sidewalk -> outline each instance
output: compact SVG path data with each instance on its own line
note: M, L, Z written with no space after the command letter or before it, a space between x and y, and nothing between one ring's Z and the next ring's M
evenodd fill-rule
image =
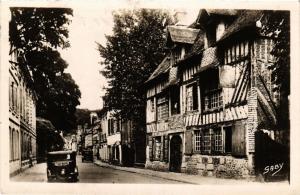
M131 167L125 167L113 165L99 161L100 160L96 160L93 162L97 165L102 167L125 171L129 172L157 177L170 180L177 181L189 184L194 184L211 185L215 184L220 185L231 185L235 184L250 185L258 185L260 184L264 186L267 185L289 185L288 181L278 182L272 182L268 183L252 181L244 180L229 179L225 179L213 177L206 177L198 175L190 175L183 173L165 172L155 171L147 169Z
M28 168L25 170L24 170L17 175L10 177L11 182L12 181L33 182L47 182L46 167L47 167L46 163L39 163L37 164L36 164L32 167Z

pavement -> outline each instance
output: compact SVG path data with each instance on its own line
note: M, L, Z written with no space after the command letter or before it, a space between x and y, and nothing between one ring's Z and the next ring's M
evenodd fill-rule
M11 181L22 182L22 181L39 182L47 182L47 177L46 173L47 167L46 163L40 163L36 164L32 167L29 168L10 178Z
M207 185L211 185L215 184L220 185L232 185L236 184L249 185L258 185L260 184L264 186L269 185L282 185L284 186L289 185L288 181L274 182L264 183L266 182L259 182L252 179L253 180L239 179L229 179L217 178L213 176L209 177L209 176L194 175L184 174L186 173L164 172L151 170L143 168L129 167L128 167L113 165L103 162L99 160L95 160L94 163L99 166L104 168L108 168L134 173L165 179L172 181L180 182L188 184Z

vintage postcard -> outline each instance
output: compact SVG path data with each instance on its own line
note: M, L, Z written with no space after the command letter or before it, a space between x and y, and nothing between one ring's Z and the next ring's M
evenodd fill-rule
M30 193L125 194L213 193L220 194L252 193L299 194L299 156L296 149L299 145L297 89L299 66L299 2L266 2L176 1L115 1L110 2L100 1L1 1L1 52L0 87L1 167L1 194Z

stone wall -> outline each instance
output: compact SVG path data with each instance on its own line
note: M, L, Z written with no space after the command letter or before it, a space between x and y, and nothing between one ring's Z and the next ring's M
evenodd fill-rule
M157 171L162 171L166 172L169 171L169 163L157 161L148 161L147 159L145 166L146 169L149 169Z
M247 159L243 158L235 158L231 156L211 156L205 155L195 154L191 156L184 156L184 161L185 161L182 165L182 172L184 172L188 174L198 174L204 176L215 176L219 178L247 178L252 174L251 167L248 166L248 162Z

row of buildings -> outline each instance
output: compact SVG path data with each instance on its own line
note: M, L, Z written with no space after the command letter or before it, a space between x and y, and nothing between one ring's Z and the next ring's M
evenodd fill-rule
M275 42L268 36L261 33L262 18L265 12L261 10L208 10L202 9L192 25L173 25L167 27L167 46L170 51L145 83L147 96L146 105L146 119L145 130L135 129L133 121L124 121L113 117L113 111L102 111L95 115L96 119L90 131L92 135L92 145L95 154L102 161L123 165L143 164L146 168L155 170L181 172L210 176L243 178L262 173L265 166L278 163L284 161L284 169L289 170L288 145L282 146L282 139L288 140L288 129L276 129L277 119L276 109L281 95L273 90L276 86L272 81L272 73L270 67L274 62L274 57L270 54Z
M80 150L89 148L93 150L93 153L95 157L102 161L118 165L130 166L137 165L144 165L145 161L145 138L141 137L141 135L145 135L145 131L139 130L141 129L136 130L132 121L126 121L114 118L114 111L107 111L103 109L98 112L92 112L90 115L91 120L90 125L80 126L78 127L77 134L78 146L82 149Z
M32 88L32 78L29 71L24 67L20 67L18 64L18 55L15 50L12 49L10 54L9 79L9 147L9 158L10 174L14 174L21 170L30 166L36 163L36 95Z

